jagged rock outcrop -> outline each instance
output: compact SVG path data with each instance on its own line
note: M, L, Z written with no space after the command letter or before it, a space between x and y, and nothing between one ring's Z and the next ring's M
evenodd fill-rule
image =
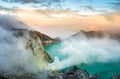
M80 69L76 67L71 68L73 69L67 70L63 73L59 73L56 75L49 76L49 78L47 79L101 79L100 75L98 74L91 75L85 70Z

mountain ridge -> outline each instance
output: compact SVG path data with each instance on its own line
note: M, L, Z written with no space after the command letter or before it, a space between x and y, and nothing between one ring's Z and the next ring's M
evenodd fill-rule
M87 31L82 30L78 31L78 32L74 34L67 38L74 38L85 37L90 39L91 38L101 38L108 37L108 38L120 40L120 34L118 33L111 33L103 31L95 30Z

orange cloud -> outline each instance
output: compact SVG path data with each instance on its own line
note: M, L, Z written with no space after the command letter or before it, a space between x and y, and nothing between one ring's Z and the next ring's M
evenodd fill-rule
M15 13L19 18L20 16L21 20L30 25L34 28L44 29L44 30L46 29L47 30L51 28L55 28L59 27L61 29L73 31L78 31L82 29L85 30L105 30L109 31L114 30L112 31L117 30L119 29L120 31L120 14L110 14L105 16L101 15L97 15L87 16L84 17L79 15L79 13L70 11L38 11L40 12L36 11L23 10L21 11L20 9L19 11L15 11ZM58 28L57 30L59 30Z

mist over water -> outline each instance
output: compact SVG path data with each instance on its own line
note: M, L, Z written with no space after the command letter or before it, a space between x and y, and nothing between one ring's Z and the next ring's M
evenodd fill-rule
M119 41L110 39L110 38L105 37L103 38L96 38L90 39L81 37L78 39L74 38L67 40L63 41L60 45L60 48L57 50L60 52L58 57L57 55L55 58L55 61L51 64L49 65L55 69L61 69L76 65L85 64L90 64L98 62L99 63L110 63L119 61L120 57L120 45ZM60 60L59 58L60 56L64 56L63 60Z

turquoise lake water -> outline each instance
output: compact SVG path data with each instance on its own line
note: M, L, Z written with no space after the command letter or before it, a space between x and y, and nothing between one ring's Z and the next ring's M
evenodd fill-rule
M82 64L76 66L82 69L85 69L91 74L99 73L101 75L102 79L109 79L111 75L112 76L114 74L120 74L120 61L119 60L115 62L104 63L100 63L96 62L95 63L87 64L82 63ZM61 61L65 59L66 57L60 54L60 51L59 51L62 47L61 48L61 43L55 43L57 44L53 44L46 46L45 45L45 50L49 53L52 58L54 59L55 56L58 56Z

